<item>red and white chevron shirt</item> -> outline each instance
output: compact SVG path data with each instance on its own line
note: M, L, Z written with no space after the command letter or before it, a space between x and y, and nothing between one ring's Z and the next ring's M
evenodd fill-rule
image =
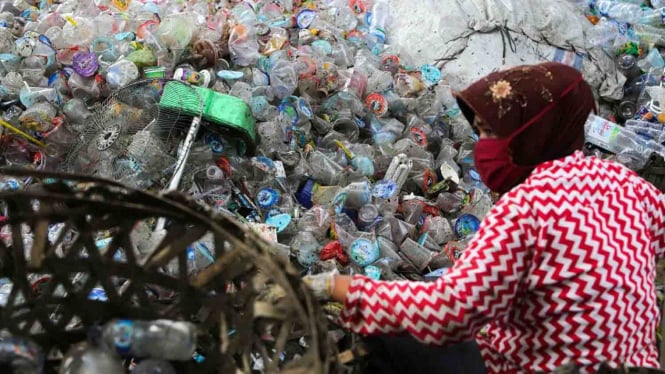
M489 373L550 371L572 360L589 372L603 362L633 366L658 367L655 331L659 320L654 283L656 259L665 253L665 195L622 165L578 154L540 165L526 181L502 197L484 220L478 233L449 272L435 282L381 282L359 276L353 277L341 318L348 329L364 335L408 332L422 342L439 345L477 339ZM486 334L478 334L483 327L488 327Z

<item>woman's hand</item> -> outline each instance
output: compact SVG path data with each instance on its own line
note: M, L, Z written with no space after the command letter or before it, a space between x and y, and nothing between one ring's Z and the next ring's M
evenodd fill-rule
M337 271L333 271L314 275L308 275L303 278L303 282L307 284L312 291L314 295L318 300L323 301L333 300L339 302L344 302L349 286L351 280L351 276L341 276Z

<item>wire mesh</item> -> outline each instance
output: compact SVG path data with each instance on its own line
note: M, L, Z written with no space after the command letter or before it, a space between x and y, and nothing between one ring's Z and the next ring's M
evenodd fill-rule
M162 189L167 187L174 177L179 167L183 167L194 137L188 134L197 132L204 104L198 92L189 84L175 80L161 79L149 79L133 83L112 93L95 112L91 120L82 131L80 142L73 147L64 164L65 171L97 176L118 180L133 187ZM167 84L180 86L178 97L164 97L164 88ZM176 107L163 108L159 102L166 100L177 103ZM177 108L188 108L187 112Z

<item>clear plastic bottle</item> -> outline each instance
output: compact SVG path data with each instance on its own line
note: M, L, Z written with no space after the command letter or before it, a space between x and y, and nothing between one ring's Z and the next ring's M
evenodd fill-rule
M607 19L604 17L586 33L586 39L587 47L591 48L596 47L604 48L611 46L618 35L620 35L617 23Z
M662 26L665 22L665 8L660 8L656 9L648 9L644 11L641 18L639 23L646 25L657 26Z
M82 343L72 347L63 358L62 363L59 370L59 374L86 374L90 373L101 374L110 374L123 373L124 370L119 359L110 352L100 347L93 346L88 343Z
M665 66L665 61L662 56L658 48L652 48L644 59L638 61L638 65L642 71L648 71L653 68L658 69L663 69Z
M637 24L632 24L630 30L630 35L637 39L641 42L651 45L665 45L665 29L660 28L647 25Z
M591 115L585 125L585 130L587 141L592 144L615 154L618 156L618 160L630 168L639 170L644 167L654 152L665 155L665 147L653 141L640 136L630 130L595 115Z
M623 22L634 24L643 23L643 17L647 16L648 13L643 10L639 5L611 0L599 0L595 2L595 7L602 16L611 18Z
M371 18L367 40L367 45L374 54L379 54L386 42L386 28L390 15L390 6L385 0L379 0L372 6Z
M379 0L374 3L372 10L370 25L369 24L370 33L374 33L379 32L383 37L385 42L385 32L387 24L389 20L390 14L390 7L388 3L384 0Z
M273 92L277 98L284 99L291 95L295 90L298 84L298 75L294 66L291 62L283 60L279 60L273 67L270 72L270 83L273 89Z
M135 64L128 60L121 60L108 67L106 79L108 84L113 88L119 88L124 86L130 83L139 77L139 70Z
M252 26L244 24L238 24L232 28L229 39L228 45L232 60L235 65L246 66L254 65L259 59L259 46L256 34L255 28Z
M193 323L165 320L144 321L122 320L115 320L106 324L103 331L102 338L105 345L122 356L145 357L158 358L168 360L190 360L196 348L196 327Z

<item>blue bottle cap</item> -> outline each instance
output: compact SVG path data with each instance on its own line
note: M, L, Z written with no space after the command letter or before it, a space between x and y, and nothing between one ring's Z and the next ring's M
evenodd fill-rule
M480 221L476 216L469 214L463 214L456 220L454 228L456 234L459 238L463 238L476 233L479 229L480 225Z
M313 22L316 17L316 12L312 10L308 9L303 9L297 14L296 19L297 26L302 29L305 29L309 27Z
M203 363L206 359L206 357L197 352L195 352L192 357L195 362L198 363Z
M350 258L360 266L364 267L369 265L375 261L379 258L379 249L377 245L373 242L367 239L359 238L354 241L351 245L350 250Z
M296 197L299 203L305 208L310 209L313 207L312 198L312 192L316 184L314 180L310 178L305 181L305 182L297 192Z
M426 64L421 67L421 72L422 80L428 85L433 85L440 81L441 77L441 73L439 69L432 65Z
M222 142L218 140L211 140L209 143L209 145L211 149L212 152L216 154L220 154L224 152L224 146Z
M397 186L395 181L389 180L384 179L377 182L374 186L372 191L372 195L376 198L388 199L394 195L397 191Z
M276 190L272 188L266 187L261 189L257 192L256 201L258 206L263 209L268 209L276 205L280 198L280 193Z
M374 280L380 280L381 276L381 269L373 265L370 265L365 267L364 272L365 270L365 275Z
M289 214L283 213L284 214L279 214L271 217L267 219L265 223L271 226L276 227L278 233L282 232L288 227L291 222L292 218Z
M112 330L113 342L116 350L119 355L122 356L129 354L133 340L134 326L134 322L130 320L119 320L113 325Z

